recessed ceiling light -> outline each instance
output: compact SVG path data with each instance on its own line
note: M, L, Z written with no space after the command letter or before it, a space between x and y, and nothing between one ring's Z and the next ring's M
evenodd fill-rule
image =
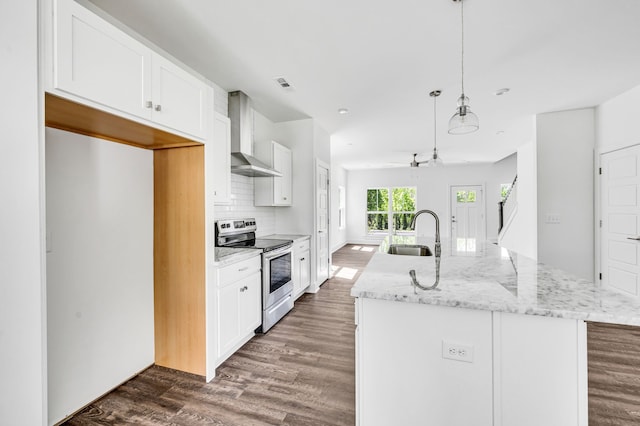
M339 110L338 108L338 113L341 114L348 114L349 112L350 111L346 108L340 108Z
M497 96L501 96L509 92L511 90L508 88L503 88L496 90L494 94Z

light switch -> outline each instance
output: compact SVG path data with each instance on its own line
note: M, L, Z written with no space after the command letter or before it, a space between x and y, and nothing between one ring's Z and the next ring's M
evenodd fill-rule
M545 217L545 223L548 224L560 224L561 220L560 219L560 215L556 213L550 213L552 214L547 214Z

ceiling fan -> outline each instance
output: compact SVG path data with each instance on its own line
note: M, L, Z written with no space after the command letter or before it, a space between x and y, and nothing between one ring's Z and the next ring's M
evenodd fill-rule
M420 164L428 162L428 160L421 161L417 161L416 159L417 153L414 153L413 155L413 159L410 163L410 167L419 167Z

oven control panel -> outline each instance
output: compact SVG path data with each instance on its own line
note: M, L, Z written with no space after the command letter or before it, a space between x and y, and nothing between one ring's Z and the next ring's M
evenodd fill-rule
M230 219L220 220L216 221L216 227L218 235L226 235L233 234L241 232L255 232L257 228L256 226L256 222L254 218L250 218L246 219Z

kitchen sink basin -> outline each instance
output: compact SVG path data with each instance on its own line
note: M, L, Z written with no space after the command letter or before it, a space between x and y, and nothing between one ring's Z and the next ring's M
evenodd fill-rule
M387 253L395 255L423 256L432 256L433 254L429 247L425 245L396 244L392 244L389 248Z

